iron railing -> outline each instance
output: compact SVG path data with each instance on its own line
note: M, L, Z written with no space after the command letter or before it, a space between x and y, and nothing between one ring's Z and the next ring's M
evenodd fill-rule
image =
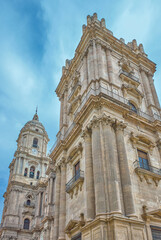
M137 159L134 163L134 168L137 169L135 168L139 169L143 169L150 172L160 175L161 175L161 169L154 167L150 165L145 165L145 166L140 164L138 160Z
M66 192L68 192L76 181L79 179L80 181L80 179L84 179L84 172L80 170L79 171L66 185Z
M122 74L135 81L139 83L140 83L139 78L138 78L135 76L123 70L120 70L119 74L120 72L120 76Z

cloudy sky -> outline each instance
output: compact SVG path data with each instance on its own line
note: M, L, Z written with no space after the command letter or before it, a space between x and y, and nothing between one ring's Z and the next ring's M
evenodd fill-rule
M99 19L105 18L107 28L113 31L114 35L119 38L123 37L126 42L130 41L135 38L138 43L143 43L144 48L150 59L154 61L157 65L157 71L155 74L155 84L161 102L161 87L159 83L161 79L161 0L117 0L113 1L109 0L87 0L63 0L0 0L0 100L0 217L1 217L3 202L3 194L7 186L9 171L8 167L13 158L14 152L16 149L16 140L20 130L27 121L32 119L35 111L36 105L38 105L38 112L40 121L44 124L50 138L49 149L53 145L58 128L59 116L59 102L55 94L55 90L61 76L61 70L67 58L69 59L73 58L75 49L80 39L82 32L82 25L86 23L86 16L97 12Z

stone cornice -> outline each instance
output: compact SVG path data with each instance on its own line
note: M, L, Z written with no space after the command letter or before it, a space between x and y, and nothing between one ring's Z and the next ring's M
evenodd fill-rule
M115 102L111 102L111 101L107 99L102 97L98 98L98 96L91 96L83 107L80 113L78 114L74 120L75 124L76 123L74 128L72 129L70 133L67 137L66 139L60 141L52 152L51 151L50 157L51 157L53 161L55 161L62 151L70 146L70 145L77 137L82 131L82 125L86 117L92 109L96 108L96 106L107 106L107 102L109 102L108 107L118 112L124 118L126 118L126 121L132 119L134 122L134 120L138 122L138 124L142 124L149 128L151 131L155 131L155 129L159 130L160 125L156 125L156 123L150 122L144 118L143 118L139 116L134 116L129 113L129 108L125 108L124 106L116 104Z

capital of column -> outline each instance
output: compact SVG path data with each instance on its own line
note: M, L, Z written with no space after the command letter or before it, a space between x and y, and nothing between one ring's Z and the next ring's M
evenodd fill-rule
M99 128L99 125L100 121L99 117L95 116L94 116L92 120L90 122L90 126L89 124L90 128L94 129L92 128Z
M100 118L100 121L104 127L105 126L110 125L111 126L115 123L115 119L111 118L112 117L105 115L107 114L103 114Z
M123 130L127 127L127 123L125 123L116 119L115 118L114 128L117 132L119 130L123 131L125 131Z
M84 140L90 138L91 136L91 128L90 128L87 126L82 132L81 136Z
M104 46L106 47L106 51L112 52L112 47L109 45Z
M56 174L55 176L55 173L51 172L49 175L49 178L55 178Z
M141 65L139 67L139 71L142 72L144 72L146 75L148 73L147 69Z
M66 159L67 158L63 157L62 158L60 161L60 167L61 169L65 167L66 167Z

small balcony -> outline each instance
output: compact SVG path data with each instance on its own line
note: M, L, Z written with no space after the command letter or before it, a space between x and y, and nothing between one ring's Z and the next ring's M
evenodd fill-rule
M138 78L132 74L127 72L123 70L120 70L119 75L121 78L122 79L127 82L132 82L130 83L134 84L138 86L140 83L139 78Z
M84 179L84 172L80 170L79 171L66 185L66 192L70 194L71 194L71 199L73 195L73 193L77 194L79 189L80 191L82 190L82 186Z
M158 184L161 179L161 169L151 166L146 164L147 165L141 165L137 159L134 163L135 172L136 172L139 177L142 183L144 178L148 184L151 184L151 180L153 180L156 186L158 186Z

